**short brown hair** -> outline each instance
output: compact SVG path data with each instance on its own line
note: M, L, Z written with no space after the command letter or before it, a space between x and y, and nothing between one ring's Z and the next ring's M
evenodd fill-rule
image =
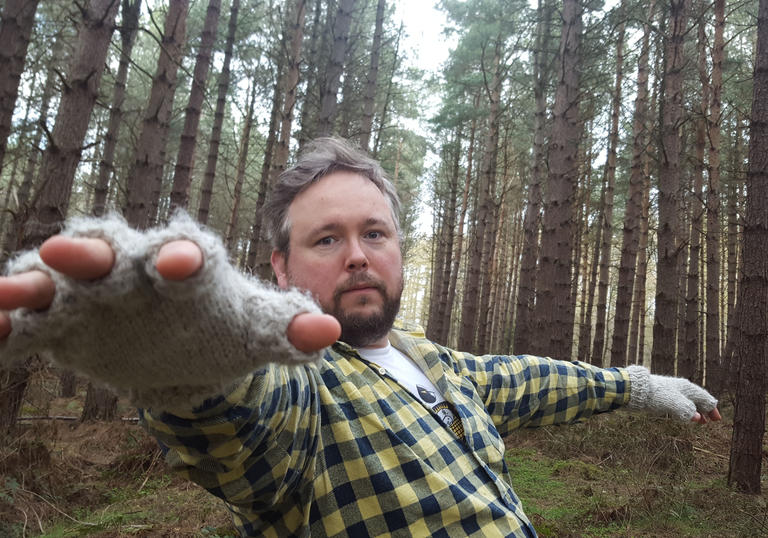
M287 254L289 250L290 228L288 209L295 198L307 188L329 174L343 170L357 173L371 180L385 197L390 208L398 236L401 234L399 220L401 204L394 185L388 180L383 169L379 163L343 139L334 137L324 137L313 140L301 154L295 165L285 170L279 177L264 210L264 220L272 247L278 251Z

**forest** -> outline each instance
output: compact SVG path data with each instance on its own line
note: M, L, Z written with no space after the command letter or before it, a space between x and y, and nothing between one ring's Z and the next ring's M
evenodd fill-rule
M411 46L420 21L406 20L403 0L0 0L0 263L43 242L73 216L119 213L138 230L160 225L180 209L221 235L234 263L243 271L272 279L262 214L271 186L311 139L325 135L346 138L380 161L401 195L405 289L400 318L423 327L430 339L472 353L532 354L607 366L643 364L657 374L686 377L717 395L728 414L722 432L721 474L728 490L758 496L766 485L763 471L768 327L768 0L437 0L434 8L444 22L440 42ZM26 446L50 419L128 423L132 416L111 392L32 356L24 363L0 368L0 427L10 447ZM18 450L0 453L0 529L20 529L13 499L46 496L45 488L24 485ZM438 69L425 68L418 55L430 48L449 49ZM768 528L768 509L763 508L756 535ZM81 402L61 410L50 402Z

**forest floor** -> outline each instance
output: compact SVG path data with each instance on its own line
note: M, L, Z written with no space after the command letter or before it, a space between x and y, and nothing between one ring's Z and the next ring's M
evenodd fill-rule
M541 537L768 537L768 495L740 495L726 485L733 411L726 403L722 422L701 426L620 412L595 417L579 425L518 431L507 439L507 458L515 489ZM31 420L22 422L16 432L0 445L0 537L125 537L132 536L197 537L236 536L230 517L222 503L197 486L168 473L156 444L135 422L81 423L74 421ZM48 398L43 415L79 417L84 396L82 389L74 399ZM40 414L41 410L26 404L22 415ZM764 461L763 492L768 488L768 461ZM135 416L135 410L121 405L124 418Z

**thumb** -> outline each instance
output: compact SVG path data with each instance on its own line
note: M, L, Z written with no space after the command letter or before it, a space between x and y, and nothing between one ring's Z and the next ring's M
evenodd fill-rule
M338 339L341 333L341 328L339 322L332 316L327 314L303 313L295 316L289 325L286 331L286 335L291 344L299 350L303 352L308 353L322 349L331 345Z

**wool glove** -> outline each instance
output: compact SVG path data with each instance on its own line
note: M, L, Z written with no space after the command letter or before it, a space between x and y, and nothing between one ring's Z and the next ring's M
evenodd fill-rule
M717 406L717 400L705 390L684 378L668 377L650 374L648 370L641 366L634 365L627 368L630 381L630 399L628 407L632 409L645 410L653 413L664 414L669 414L683 421L691 421L697 411L705 416Z
M8 264L7 273L14 274L37 269L45 272L54 280L56 291L52 304L46 311L19 309L11 313L12 333L0 345L0 367L40 352L58 364L108 385L140 407L174 408L192 406L226 389L243 376L270 362L293 364L319 361L323 352L305 353L293 347L285 335L287 327L297 313L321 311L309 296L296 290L284 291L239 272L229 263L226 250L217 236L202 228L183 213L178 213L166 227L140 232L132 229L118 216L72 219L61 234L68 236L101 238L115 251L115 264L109 275L94 281L78 281L60 274L44 264L35 250L21 254ZM203 268L184 281L169 281L160 276L155 267L156 254L166 242L186 238L196 243L203 252Z

